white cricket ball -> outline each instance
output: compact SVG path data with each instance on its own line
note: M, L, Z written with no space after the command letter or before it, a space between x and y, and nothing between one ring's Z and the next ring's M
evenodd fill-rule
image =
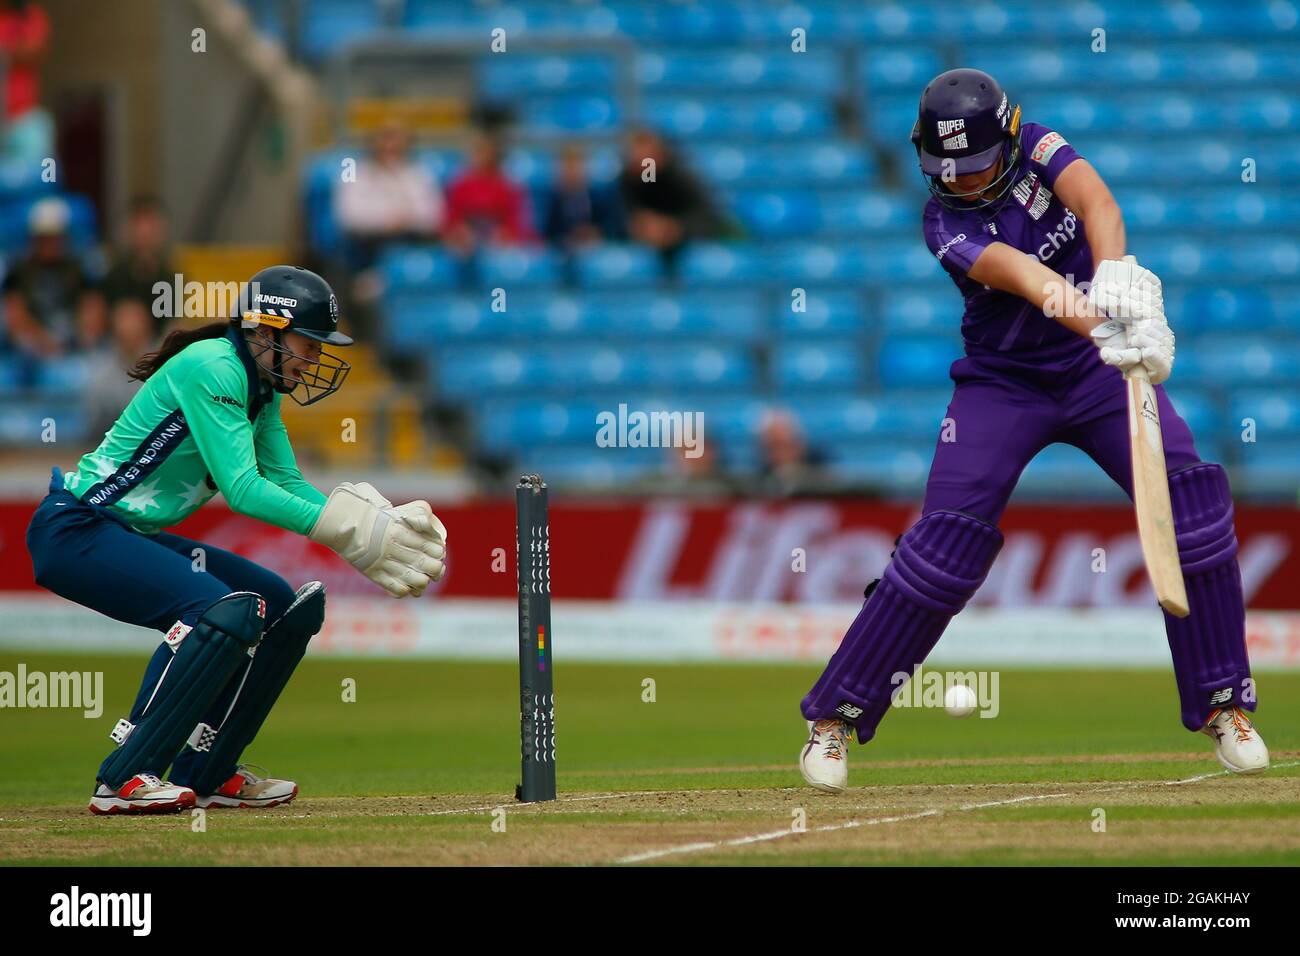
M965 684L954 684L945 692L944 703L946 712L953 717L960 718L968 716L976 710L978 702L975 692L971 687Z

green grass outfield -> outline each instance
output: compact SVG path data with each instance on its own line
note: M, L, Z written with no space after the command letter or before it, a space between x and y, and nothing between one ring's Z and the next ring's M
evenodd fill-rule
M804 735L797 703L819 670L811 666L557 663L556 696L561 802L520 807L511 799L519 771L516 667L510 663L310 659L303 664L246 759L300 782L299 801L274 810L209 812L206 832L195 832L190 817L96 819L84 809L98 763L111 747L107 732L130 707L145 658L15 654L0 654L0 671L103 671L104 711L96 720L70 710L0 709L0 863L617 863L649 852L665 863L1300 863L1300 766L1300 689L1300 673L1262 673L1257 721L1273 754L1275 769L1250 779L1221 775L1209 741L1181 728L1171 673L1140 671L1000 671L1000 715L955 720L940 710L900 709L887 717L876 740L851 752L851 791L836 798L805 789L794 762ZM495 806L505 808L506 832L491 830ZM1091 826L1099 807L1108 814L1105 834ZM343 681L355 680L356 702L343 701ZM655 680L655 702L642 701L646 678ZM791 838L747 840L787 827Z

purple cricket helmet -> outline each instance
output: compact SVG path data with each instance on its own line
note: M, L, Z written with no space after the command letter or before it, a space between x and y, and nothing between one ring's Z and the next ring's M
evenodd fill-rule
M1008 96L994 78L981 71L960 67L933 78L923 91L911 139L916 148L922 173L927 178L930 190L942 204L955 208L984 208L1002 199L1010 189L1019 152L1020 107L1009 104ZM956 193L944 185L954 177L983 171L994 165L1000 158L1006 158L1005 167L996 180L974 194ZM991 192L991 198L980 198Z

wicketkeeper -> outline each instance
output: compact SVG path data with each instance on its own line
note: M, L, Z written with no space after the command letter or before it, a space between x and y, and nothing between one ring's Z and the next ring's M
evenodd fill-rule
M1081 448L1132 497L1127 397L1123 371L1142 364L1156 386L1170 376L1175 343L1164 314L1160 279L1125 257L1125 231L1121 211L1099 174L1054 130L1020 120L1020 111L990 75L960 68L937 76L924 90L912 136L931 194L924 211L924 238L965 299L962 331L966 355L950 369L955 388L947 413L956 435L940 435L919 520L901 536L883 576L866 588L866 601L820 678L801 703L811 734L800 756L800 769L811 786L837 793L847 785L847 742L852 732L865 744L890 706L894 674L913 673L984 580L1004 540L996 525L1025 465L1045 446L1059 441ZM1156 387L1177 542L1191 615L1164 617L1185 727L1211 736L1222 764L1233 772L1259 772L1268 766L1268 751L1247 714L1257 707L1244 638L1244 608L1230 491L1223 467L1200 459L1187 425ZM1086 295L1075 286L1092 282Z
M368 484L343 483L327 497L302 478L279 412L283 395L308 405L338 390L351 366L322 347L353 344L338 328L338 301L323 278L305 269L277 265L253 276L231 321L171 332L158 351L142 357L131 372L143 385L98 445L66 477L55 467L47 496L36 511L26 535L37 582L50 591L113 618L165 634L146 670L134 707L111 733L117 747L101 764L89 809L97 813L150 813L200 807L270 807L293 800L299 788L291 781L260 776L239 762L325 619L325 589L318 580L295 589L276 574L235 554L166 532L220 491L234 511L324 543L396 598L420 594L443 574L447 532L425 501L395 506Z

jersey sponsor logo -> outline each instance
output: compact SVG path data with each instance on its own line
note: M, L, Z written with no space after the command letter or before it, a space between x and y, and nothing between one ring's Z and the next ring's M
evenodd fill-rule
M940 137L945 137L965 128L965 119L954 119L952 120L941 120L937 121L937 135Z
M212 397L213 401L226 405L240 408L244 407L243 403L236 399L225 395L214 394Z
M955 136L943 140L942 145L945 150L949 151L967 148L968 141L966 132L963 132Z
M262 304L277 305L296 308L298 304L298 299L258 293L253 300L257 304Z
M940 247L936 252L937 259L942 260L944 256L950 249L954 245L967 239L967 236L964 232L956 236Z
M1012 191L1013 195L1020 204L1025 207L1029 215L1036 220L1040 219L1047 210L1052 200L1052 193L1046 186L1041 183L1035 173L1030 172L1014 186Z
M1074 239L1078 231L1077 219L1072 211L1067 210L1065 217L1055 229L1048 232L1046 241L1038 247L1036 254L1040 261L1047 262L1062 248Z
M106 506L120 498L155 471L189 434L189 427L182 412L178 408L164 418L140 443L131 457L112 474L89 489L82 497L83 502L91 505Z
M1069 144L1058 132L1049 132L1040 138L1032 150L1030 156L1031 160L1042 165L1046 165L1060 148Z

